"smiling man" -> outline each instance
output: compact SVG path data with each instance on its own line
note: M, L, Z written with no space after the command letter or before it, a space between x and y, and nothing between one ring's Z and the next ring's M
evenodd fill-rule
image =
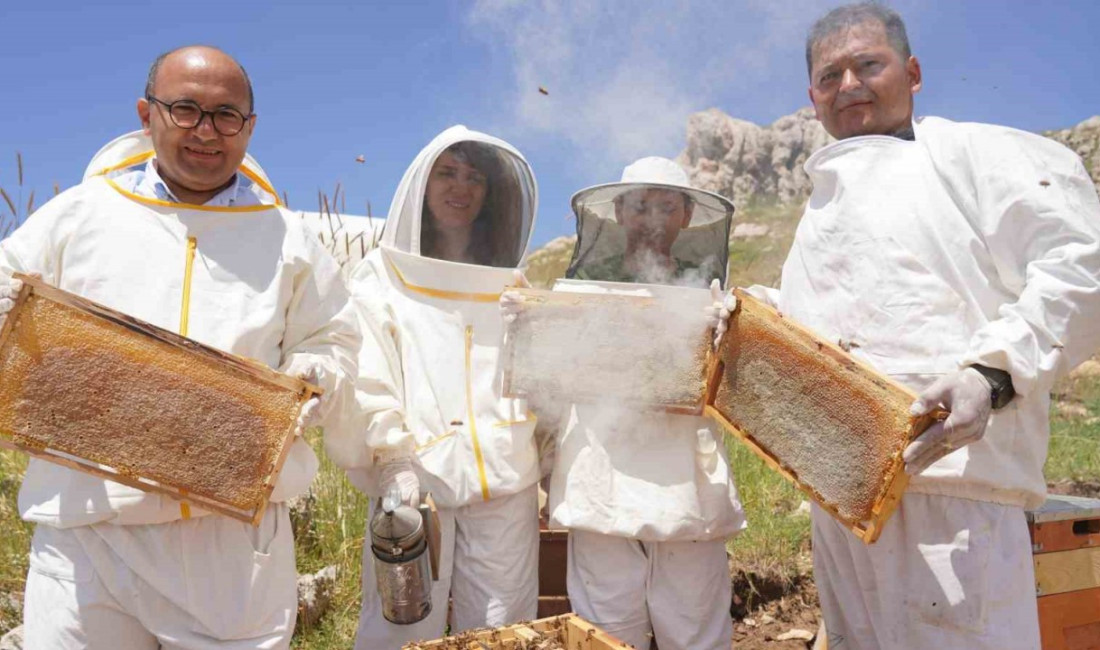
M336 264L296 215L280 207L261 169L245 157L256 121L251 85L243 67L222 51L207 47L186 47L164 54L153 63L137 112L144 129L109 142L95 157L83 182L48 202L0 245L0 322L18 286L12 272L37 273L48 283L227 352L252 359L319 385L326 391L321 401L308 403L299 424L299 434L311 422L333 424L351 398L360 338ZM35 523L23 614L28 649L120 648L146 650L287 648L293 631L297 605L294 548L286 500L308 488L318 464L309 445L299 437L291 447L261 523L256 527L173 500L32 458L19 494L20 516Z
M144 97L137 101L137 111L143 127L152 140L156 155L147 165L142 176L133 177L143 183L141 187L159 198L200 205L209 203L217 197L216 205L236 205L241 184L238 171L256 123L253 107L254 98L251 83L243 67L222 51L205 47L188 47L163 54L154 61L147 80ZM200 98L211 110L206 111L196 98Z
M779 309L920 395L910 411L918 416L942 406L951 414L910 444L903 454L911 485L877 543L867 546L818 507L813 512L814 570L831 649L979 649L1040 647L1033 570L1024 510L1044 502L1043 466L1049 437L1049 394L1054 381L1097 350L1100 338L1100 202L1080 159L1062 146L1036 135L998 126L913 117L914 95L922 88L921 65L912 55L902 18L881 4L865 3L836 8L812 25L806 44L810 99L823 126L839 141L816 152L804 165L815 186L782 271L781 288L768 296Z

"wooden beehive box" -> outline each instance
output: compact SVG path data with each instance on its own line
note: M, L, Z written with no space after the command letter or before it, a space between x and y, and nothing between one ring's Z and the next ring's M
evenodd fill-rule
M720 349L710 355L710 332L696 323L696 332L670 334L660 328L660 318L683 312L647 298L520 290L525 298L518 317L505 334L510 341L504 380L536 394L541 390L562 400L584 395L616 399L625 405L683 413L704 412L869 544L877 540L884 522L896 508L907 483L901 455L906 445L944 413L913 419L908 411L917 395L740 290L736 292L739 301ZM567 343L586 335L575 323L591 323L594 319L583 316L591 309L615 315L608 329L642 326L656 349L637 345L637 334L623 335L624 345L611 344L596 351L585 345L583 360ZM553 383L535 378L544 358L552 356L562 369ZM669 337L691 343L674 358L663 342ZM653 319L638 316L652 312Z
M403 650L620 650L633 647L620 641L574 614L566 614L493 629L473 630L437 640L406 644Z
M1095 650L1100 647L1100 500L1069 496L1051 495L1040 509L1026 513L1031 537L1035 570L1038 616L1043 650Z
M0 444L48 461L144 490L159 492L215 512L258 525L293 438L300 409L320 389L255 362L227 354L17 273L24 285L0 333Z
M908 412L917 394L884 376L747 294L737 289L738 305L711 366L706 413L867 543L877 540L883 524L896 508L908 482L901 455L908 443L935 421L932 415L914 419Z

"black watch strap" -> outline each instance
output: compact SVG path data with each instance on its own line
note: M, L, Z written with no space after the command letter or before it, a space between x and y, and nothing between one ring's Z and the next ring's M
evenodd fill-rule
M1008 404L1015 395L1015 391L1012 382L1010 374L1006 371L977 364L969 366L982 374L989 382L991 386L991 403L993 409L999 409Z

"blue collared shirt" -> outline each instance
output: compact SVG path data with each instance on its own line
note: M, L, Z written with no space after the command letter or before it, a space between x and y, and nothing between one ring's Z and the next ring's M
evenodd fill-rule
M118 177L116 181L120 186L141 196L176 203L183 203L171 191L156 170L155 158L148 161L143 169L129 172ZM238 172L234 176L231 184L203 205L213 207L226 207L258 205L260 201L255 193L251 191L251 182Z

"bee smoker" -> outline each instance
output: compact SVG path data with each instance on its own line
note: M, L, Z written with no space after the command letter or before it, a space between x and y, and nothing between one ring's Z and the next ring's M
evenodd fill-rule
M430 541L434 541L432 511L427 503L418 510L403 504L397 491L391 491L376 507L370 525L371 547L375 574L384 618L394 624L407 625L423 620L431 611L431 592L435 571Z

